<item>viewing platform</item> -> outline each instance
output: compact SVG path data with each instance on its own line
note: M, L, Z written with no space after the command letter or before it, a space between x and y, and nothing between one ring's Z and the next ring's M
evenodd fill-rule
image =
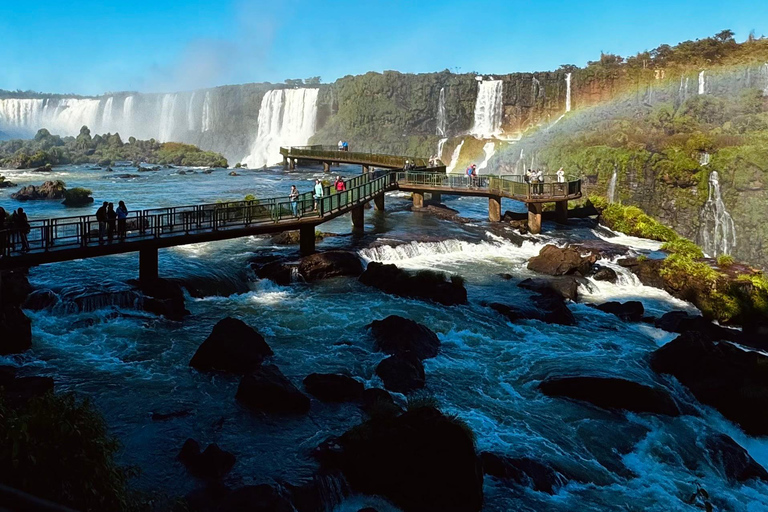
M429 163L428 158L346 151L340 151L337 146L311 145L313 146L285 147L280 147L280 153L283 157L283 169L294 169L298 160L323 162L324 172L330 172L330 167L334 164L357 164L363 166L363 172L368 172L371 168L392 169L403 169L408 161L418 168L427 168Z

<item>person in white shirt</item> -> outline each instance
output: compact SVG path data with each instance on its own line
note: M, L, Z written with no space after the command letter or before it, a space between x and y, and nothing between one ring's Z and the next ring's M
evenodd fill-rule
M339 151L343 151L343 141L340 140L337 145Z
M556 172L558 184L559 183L564 183L565 181L564 176L564 172L562 167Z

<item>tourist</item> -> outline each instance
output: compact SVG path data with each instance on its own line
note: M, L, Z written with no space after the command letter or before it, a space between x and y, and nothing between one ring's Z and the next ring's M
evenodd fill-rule
M348 152L349 148L348 143L347 141L343 141L343 151Z
M314 209L317 210L318 208L318 202L321 201L324 195L324 190L322 182L318 179L316 179L316 185L315 183L313 198L314 196Z
M117 227L118 239L121 241L125 240L127 231L126 228L128 212L127 208L123 200L118 202L118 207L116 211L117 219Z
M525 182L529 184L530 185L532 178L533 171L531 169L527 169L524 176Z
M543 173L539 168L535 172L535 179L537 183L538 191L539 195L543 194L543 184L544 180Z
M346 185L342 177L338 176L336 180L335 187L337 194L346 190Z
M95 216L98 224L99 244L102 245L104 237L106 232L107 226L107 208L109 203L105 201L101 207L97 211Z
M114 235L116 231L116 223L117 215L114 209L114 203L108 203L107 216L107 234L108 242L111 243Z
M563 183L565 182L564 171L562 166L556 173L558 183Z
M289 199L291 203L291 208L294 216L298 218L298 208L299 192L296 186L292 185L289 195Z
M339 140L337 147L338 147L338 151L343 151L344 146L344 142L341 140Z
M30 225L26 214L21 207L19 207L14 217L15 228L22 246L21 252L28 252L30 248L28 240L28 234L30 231Z

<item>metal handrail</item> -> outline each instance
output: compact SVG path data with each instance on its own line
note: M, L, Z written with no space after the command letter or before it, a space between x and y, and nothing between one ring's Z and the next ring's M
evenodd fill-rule
M415 167L427 167L429 163L428 158L365 152L340 151L337 147L331 146L293 146L291 147L281 147L280 152L284 157L299 158L337 162L354 163L392 168L402 168L407 161L412 162Z

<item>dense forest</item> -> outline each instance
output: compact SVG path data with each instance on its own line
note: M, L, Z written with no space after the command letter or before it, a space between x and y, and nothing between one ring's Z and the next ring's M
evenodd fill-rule
M47 129L40 129L33 139L0 141L0 166L15 168L32 168L50 165L91 163L106 166L110 165L117 161L129 161L137 163L168 164L191 166L228 167L227 161L221 154L201 150L196 146L172 142L162 143L153 140L138 140L131 136L125 143L118 133L91 136L89 128L83 125L77 137L63 137L51 134Z

